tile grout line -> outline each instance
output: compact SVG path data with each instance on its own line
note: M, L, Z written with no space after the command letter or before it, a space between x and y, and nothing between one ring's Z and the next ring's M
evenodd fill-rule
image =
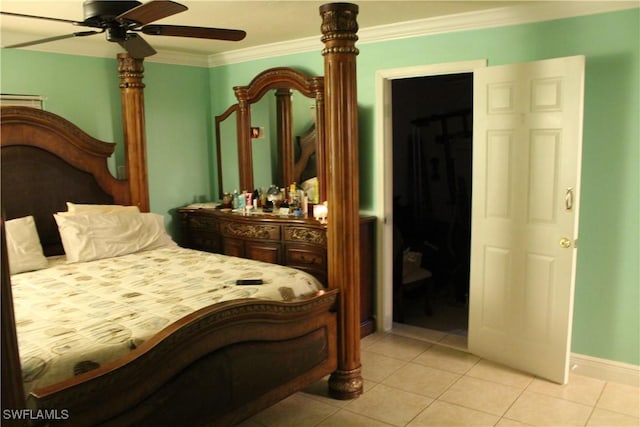
M585 426L588 426L591 419L602 397L609 382L605 381L599 394L593 405L589 415L585 423ZM611 411L614 412L619 413L616 411Z
M456 373L442 369L430 367L428 368L434 369L438 369L449 373L458 375L458 378L446 387L443 391L438 394L438 396L432 399L432 402L414 416L406 425L410 423L423 413L429 408L436 402L446 403L447 404L456 406L467 409L473 409L454 403L448 402L440 398L456 384L464 378L471 369L478 364L481 359L479 359L464 373ZM481 411L490 415L494 415L487 412ZM422 354L429 350L425 350ZM430 348L434 346L428 347Z
M504 419L506 415L509 411L515 404L523 395L527 390L531 384L532 384L536 377L533 377L531 381L527 384L527 386L522 389L518 395L500 417L501 418L498 420L498 424L502 419ZM515 419L507 418L507 420L516 420L514 421L525 423L525 421L523 421Z

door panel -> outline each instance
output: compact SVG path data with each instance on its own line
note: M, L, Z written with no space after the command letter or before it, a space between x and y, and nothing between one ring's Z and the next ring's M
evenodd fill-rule
M485 68L474 71L474 130L471 271L468 350L483 357L562 383L567 381L575 268L578 210L582 128L584 57L580 56ZM559 244L564 237L570 246Z

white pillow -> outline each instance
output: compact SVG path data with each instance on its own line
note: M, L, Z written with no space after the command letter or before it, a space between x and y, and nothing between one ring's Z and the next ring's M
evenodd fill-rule
M35 224L34 218L30 216L20 218L6 221L5 225L8 257L10 274L14 274L46 268L48 265L48 261L44 255Z
M135 213L140 212L138 206L109 205L89 204L77 204L70 202L66 202L67 206L68 213L77 214L97 214L120 213Z
M176 246L169 235L165 232L163 217L157 214L149 213L113 213L109 214L90 214L68 215L54 214L68 262L80 262L124 255L144 250Z

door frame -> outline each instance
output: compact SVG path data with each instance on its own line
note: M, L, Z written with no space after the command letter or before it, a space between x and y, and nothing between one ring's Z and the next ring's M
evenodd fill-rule
M396 79L465 73L473 73L475 69L487 67L487 59L465 61L380 70L376 71L375 84L376 89L375 110L375 170L383 173L376 173L375 188L374 196L376 201L378 222L376 259L377 271L376 295L377 331L388 331L392 329L393 321L393 168L392 90L392 81Z

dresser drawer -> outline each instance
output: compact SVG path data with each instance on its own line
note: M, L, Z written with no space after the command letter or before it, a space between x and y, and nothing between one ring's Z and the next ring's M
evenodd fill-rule
M288 245L286 249L286 265L296 267L303 267L321 270L326 270L326 252L318 249L307 246L296 246Z
M225 236L234 237L245 239L258 240L280 240L280 225L253 223L227 222L220 222L221 233Z
M222 253L226 255L245 258L245 242L242 240L230 238L226 238L222 243Z
M217 253L220 252L221 246L221 240L220 235L215 233L203 232L196 230L192 230L189 234L189 238L188 242L187 247L204 251Z
M281 246L279 243L265 242L246 242L245 247L245 257L251 259L274 264L281 264L282 257L281 256Z
M216 219L211 217L194 215L190 215L188 218L188 226L190 230L204 230L210 232L217 232L219 229L219 223Z
M284 226L284 240L287 242L311 244L321 246L324 248L326 247L326 230L322 228L309 227L305 226Z
M324 254L321 254L314 251L310 251L302 249L295 249L289 248L286 252L286 260L285 264L289 267L295 268L306 272L312 275L317 279L325 286L327 286L327 271L325 258Z

